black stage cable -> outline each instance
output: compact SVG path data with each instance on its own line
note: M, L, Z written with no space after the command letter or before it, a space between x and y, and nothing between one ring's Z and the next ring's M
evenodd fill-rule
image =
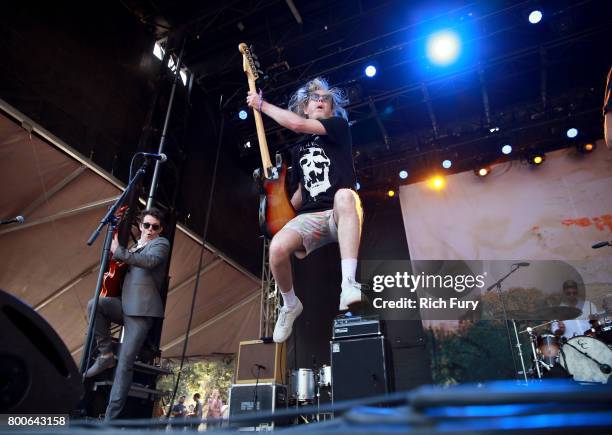
M193 291L190 311L187 325L183 347L180 359L180 363L169 407L165 417L169 419L171 414L180 381L186 353L188 345L189 337L200 279L201 271L203 267L203 260L205 249L205 245L212 206L212 201L214 194L217 176L218 165L224 129L225 119L223 110L228 103L223 104L223 95L220 96L219 109L221 116L220 125L218 133L218 141L212 175L211 186L206 212L202 237L202 242L199 259ZM236 91L228 102L238 93Z

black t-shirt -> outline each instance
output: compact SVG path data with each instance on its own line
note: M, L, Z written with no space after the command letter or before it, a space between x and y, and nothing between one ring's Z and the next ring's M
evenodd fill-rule
M293 174L292 179L292 185L301 184L302 205L298 211L299 214L304 213L328 210L333 208L334 195L340 188L347 188L354 189L356 180L352 154L352 139L348 123L343 117L333 117L319 120L323 125L327 135L310 135L300 142L293 150L292 159Z

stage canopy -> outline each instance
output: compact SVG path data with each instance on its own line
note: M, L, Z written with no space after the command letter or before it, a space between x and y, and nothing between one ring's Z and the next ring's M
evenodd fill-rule
M0 228L0 288L21 299L48 321L61 337L75 359L79 361L87 327L86 305L94 292L103 237L99 237L93 246L87 246L86 241L110 205L123 190L123 184L38 125L0 99L0 215L5 218L23 215L26 223L5 225ZM187 352L188 356L207 356L237 352L239 340L259 338L260 292L260 279L252 275L210 245L206 243L204 266L201 273ZM175 239L170 270L170 284L161 341L162 357L175 357L181 355L189 314L202 240L186 228L178 224Z

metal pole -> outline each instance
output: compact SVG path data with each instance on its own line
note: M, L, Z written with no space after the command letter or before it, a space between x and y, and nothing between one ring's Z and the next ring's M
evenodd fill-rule
M163 153L170 118L172 111L176 89L180 78L180 70L185 47L186 38L184 38L182 44L181 49L176 66L176 71L172 87L167 110L159 146L158 150L158 154ZM147 209L153 206L154 199L159 176L161 161L157 160L155 164L153 177L151 183L150 190L147 202Z
M523 354L521 345L517 329L515 320L513 318L512 321L516 338L517 342L517 345L516 345L520 359L523 373L525 379L525 383L528 384L528 378L525 366Z

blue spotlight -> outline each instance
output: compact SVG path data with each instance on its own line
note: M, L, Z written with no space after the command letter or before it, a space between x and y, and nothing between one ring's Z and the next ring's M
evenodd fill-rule
M512 151L512 146L510 144L506 144L502 146L502 153L506 155L510 154Z
M443 168L447 169L451 168L452 164L452 161L448 159L447 159L442 162L442 164Z
M433 34L428 38L426 49L427 56L432 63L442 66L448 65L454 62L459 56L461 46L459 36L454 32L450 30L445 30Z
M248 116L248 112L244 110L240 110L238 114L239 118L242 120L246 120Z
M530 23L532 24L536 24L540 22L543 16L541 11L539 10L534 10L529 14L528 18Z
M365 69L365 75L370 78L375 76L377 71L376 67L373 65L368 65Z
M408 176L408 172L405 170L401 170L399 173L400 180L401 179L406 179Z
M566 133L567 137L571 139L576 138L579 132L578 129L574 128L569 128Z

